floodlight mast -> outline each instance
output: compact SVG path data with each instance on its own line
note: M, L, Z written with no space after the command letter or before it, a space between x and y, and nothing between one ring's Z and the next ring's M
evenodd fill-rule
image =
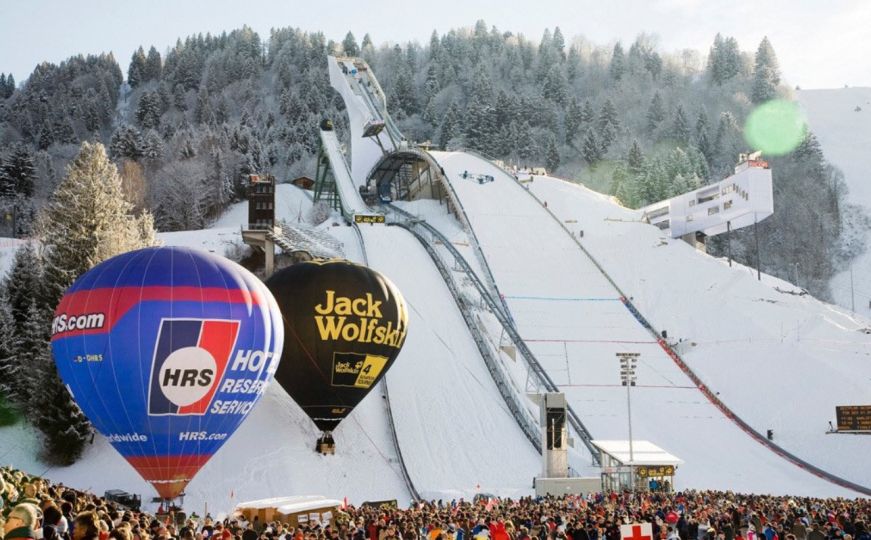
M636 385L636 374L637 360L641 353L616 353L620 363L620 375L622 385L626 387L627 395L627 415L629 438L629 451L630 485L631 489L634 493L635 486L634 461L634 453L631 414L631 399L630 388Z

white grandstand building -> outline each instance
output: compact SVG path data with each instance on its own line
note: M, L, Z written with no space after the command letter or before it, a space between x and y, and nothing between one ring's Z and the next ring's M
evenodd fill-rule
M735 169L735 174L721 181L642 208L644 219L669 234L673 238L682 238L690 242L736 229L752 225L774 214L772 176L767 163L756 154L743 155Z

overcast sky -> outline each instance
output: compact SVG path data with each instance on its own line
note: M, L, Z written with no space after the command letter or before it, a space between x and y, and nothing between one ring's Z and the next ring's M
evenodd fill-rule
M571 0L241 0L0 0L0 72L12 73L20 83L40 61L58 62L74 54L113 51L125 72L135 47L155 45L162 53L180 37L199 32L218 33L248 24L266 40L270 28L292 26L323 33L339 42L350 29L359 40L368 31L376 45L414 40L426 43L433 29L442 34L453 28L470 27L480 18L502 31L520 32L537 42L545 28L560 27L567 40L580 35L597 44L610 44L620 39L627 47L637 34L644 32L658 36L661 50L667 52L690 48L707 52L717 31L737 38L742 49L753 51L766 34L775 48L786 83L804 88L836 88L845 86L871 86L871 1L867 0Z

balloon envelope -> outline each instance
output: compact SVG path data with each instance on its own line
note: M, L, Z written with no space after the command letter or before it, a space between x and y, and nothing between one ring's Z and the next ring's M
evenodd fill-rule
M276 372L276 380L323 431L332 431L353 409L385 374L398 355L407 334L407 310L405 300L394 284L381 274L364 266L341 260L323 262L315 261L294 264L275 273L266 282L279 304L284 322L286 340L281 362Z
M284 334L275 300L260 280L232 261L200 251L174 247L135 250L109 259L79 277L62 298L52 323L52 347L58 371L78 405L96 428L164 499L179 495L196 473L234 432L263 393L280 356Z

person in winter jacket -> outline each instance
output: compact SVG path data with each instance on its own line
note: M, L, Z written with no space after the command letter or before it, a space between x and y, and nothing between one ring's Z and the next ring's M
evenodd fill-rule
M8 515L3 529L4 535L4 540L34 540L36 536L34 531L40 526L39 519L39 510L35 505L28 503L22 503L15 506Z
M70 540L59 532L58 528L63 517L59 508L51 502L43 508L43 523L42 536L43 540Z

